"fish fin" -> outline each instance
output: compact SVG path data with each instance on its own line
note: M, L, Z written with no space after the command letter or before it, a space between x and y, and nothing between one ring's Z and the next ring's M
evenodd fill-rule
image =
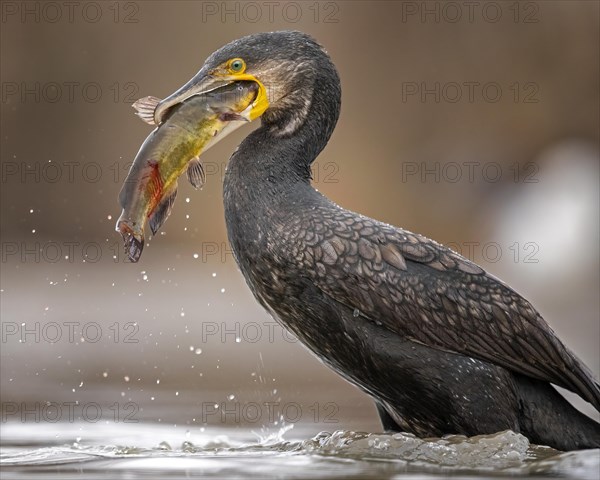
M249 122L249 119L232 110L224 110L219 107L210 107L218 116L219 120L224 122L239 121Z
M152 96L148 96L138 100L131 105L136 111L136 115L142 119L146 123L151 125L155 125L154 114L156 107L161 100L159 98Z
M187 170L187 177L192 186L196 189L201 188L205 184L206 180L206 175L201 161L198 157L194 157L189 163Z
M156 234L164 222L169 216L177 194L177 185L176 182L171 190L160 202L154 210L149 217L149 225L154 236Z
M125 254L126 254L130 262L137 263L142 253L144 245L144 238L143 234L136 235L132 229L126 221L120 220L117 225L117 229L123 238Z
M241 121L248 122L249 120L235 112L221 112L219 116L219 120L226 122L235 121Z

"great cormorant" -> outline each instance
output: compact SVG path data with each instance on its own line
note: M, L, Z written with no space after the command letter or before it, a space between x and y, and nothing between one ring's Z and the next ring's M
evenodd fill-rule
M305 33L288 31L256 34L233 41L212 54L195 77L156 107L155 117L158 122L169 108L189 97L237 80L258 80L265 87L269 103L260 127L247 136L230 158L224 181L224 199L227 231L236 261L257 300L326 364L374 398L384 429L425 436L487 434L509 429L524 434L533 442L564 450L600 447L600 425L571 406L550 384L555 384L578 394L600 410L600 386L583 363L563 344L532 305L510 287L470 261L430 239L341 208L311 187L311 164L326 145L338 120L341 98L340 82L335 66L321 46Z

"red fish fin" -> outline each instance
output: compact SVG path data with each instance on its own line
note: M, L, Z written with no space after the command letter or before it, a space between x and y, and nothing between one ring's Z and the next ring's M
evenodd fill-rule
M196 189L200 188L204 185L206 181L206 177L204 169L201 161L198 157L194 157L189 163L187 170L187 177L192 186Z
M131 105L136 110L136 114L146 123L151 125L155 125L154 116L154 112L157 106L161 99L153 96L148 96L138 100Z
M173 205L177 194L177 185L176 182L171 190L160 202L154 210L149 217L149 225L154 236L166 220L170 214Z

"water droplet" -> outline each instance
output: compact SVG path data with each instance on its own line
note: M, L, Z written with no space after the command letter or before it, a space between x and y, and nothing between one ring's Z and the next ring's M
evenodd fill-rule
M185 201L187 202L185 203L190 203L190 198L188 197L186 197Z
M195 259L199 258L199 254L195 253L193 255L194 260Z
M235 399L235 395L233 394L231 394L227 396L228 400L233 400Z
M107 378L108 376L108 372L103 372L102 374L104 378Z
M353 317L357 318L360 314L360 310L358 309L354 309L353 313Z
M202 349L200 348L196 348L195 350L195 354L198 355L200 355L202 353Z

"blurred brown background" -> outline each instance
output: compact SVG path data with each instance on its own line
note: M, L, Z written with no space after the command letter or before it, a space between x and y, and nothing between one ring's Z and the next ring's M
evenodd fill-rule
M324 367L296 342L290 341L253 300L227 249L221 195L223 169L230 154L248 129L237 132L204 155L209 181L200 193L181 180L177 202L163 234L151 240L139 264L126 264L114 223L119 214L117 196L128 166L150 129L134 116L130 104L142 95L167 96L193 76L211 52L232 39L257 31L297 29L314 35L328 50L339 70L343 89L343 112L334 136L314 167L317 188L343 206L426 235L455 248L506 281L531 300L557 332L598 375L600 371L598 277L599 53L599 3L583 1L507 2L297 2L73 2L72 8L57 2L3 2L1 30L1 160L2 164L1 389L3 402L136 402L142 418L202 426L198 412L206 403L264 401L336 404L335 425L324 428L379 429L371 400ZM301 418L322 430L323 414Z

